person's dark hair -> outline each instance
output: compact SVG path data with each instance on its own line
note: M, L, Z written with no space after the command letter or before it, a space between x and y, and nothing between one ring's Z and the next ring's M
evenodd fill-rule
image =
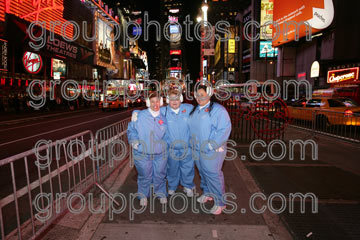
M212 95L210 99L209 113L211 116L211 111L213 107L213 105L215 101L214 95ZM189 115L192 116L192 115L195 111L198 105L199 105L197 101L195 101L195 105L194 105L192 110ZM203 89L206 93L207 91L207 86L205 85L200 85L198 88L198 90ZM194 90L194 96L196 93L195 88Z
M158 93L157 92L153 92L149 94L148 99L150 100L152 98L156 97L160 99L160 97Z

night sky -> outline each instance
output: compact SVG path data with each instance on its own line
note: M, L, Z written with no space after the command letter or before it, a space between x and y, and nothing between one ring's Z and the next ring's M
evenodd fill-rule
M197 41L192 42L188 42L184 41L186 50L185 59L187 63L188 72L191 76L191 79L195 80L199 77L200 59L200 43ZM147 11L149 15L149 20L155 20L159 21L159 17L162 15L160 7L160 1L150 0L152 1L145 1L135 0L130 2L136 5L137 9L143 12ZM150 31L150 41L147 42L143 41L140 43L143 50L147 51L148 57L149 65L150 67L155 60L156 51L154 46L156 42L155 35L155 31ZM201 6L201 0L194 0L192 1L184 1L184 6L183 11L185 16L189 14L192 21L194 21L194 25L196 22L196 18ZM111 2L108 0L109 5L117 3L115 2ZM120 1L120 4L124 2L125 1ZM184 34L182 39L185 39ZM151 76L154 74L150 72ZM142 35L140 39L144 37ZM191 31L193 32L193 28ZM179 24L183 25L182 23ZM193 36L193 33L191 35Z

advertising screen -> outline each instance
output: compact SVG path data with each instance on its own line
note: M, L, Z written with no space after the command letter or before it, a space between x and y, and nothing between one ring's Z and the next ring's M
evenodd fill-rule
M178 26L176 25L170 25L170 34L178 34L179 32Z
M273 21L273 14L274 4L274 0L261 0L261 6L260 21L260 25L263 26L264 26L266 22ZM266 38L261 32L260 39L270 39L272 38L272 29L269 24L265 30L265 32ZM262 30L263 32L263 29Z
M115 43L110 39L114 37L113 28L111 24L100 16L98 16L97 21L97 26L98 24L97 31L98 31L97 38L98 36L97 43L97 62L108 68L114 69L115 68L114 64L116 51L115 50Z
M273 57L277 57L278 53L278 48L273 48L272 46L272 42L270 41L260 41L260 52L259 54L260 58Z
M58 76L61 77L65 77L66 73L66 63L62 60L54 58L52 58L52 75L54 78ZM59 79L58 77L57 79Z
M142 33L142 28L141 27L139 28L134 26L133 28L132 35L135 36L143 34Z
M99 46L103 48L104 49L110 49L111 44L111 40L109 39L108 39L111 35L112 28L111 27L111 26L104 21L102 19L98 18L98 40Z
M273 46L278 46L285 43L295 40L295 26L288 25L290 26L286 28L287 38L286 40L284 33L285 26L285 22L289 23L290 21L294 21L297 25L298 34L299 38L306 36L306 26L301 22L307 22L311 26L311 30L312 34L320 31L328 27L332 23L334 16L334 6L332 0L294 0L290 1L286 0L275 0L274 3L274 12L273 20L276 21L279 26L280 30L279 38L273 41ZM276 31L274 31L273 34L274 35Z

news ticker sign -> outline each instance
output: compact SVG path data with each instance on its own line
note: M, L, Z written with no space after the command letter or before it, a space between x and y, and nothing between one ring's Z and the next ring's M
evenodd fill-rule
M327 83L336 83L348 81L354 81L358 80L359 74L359 67L354 67L356 68L351 68L343 69L328 71Z

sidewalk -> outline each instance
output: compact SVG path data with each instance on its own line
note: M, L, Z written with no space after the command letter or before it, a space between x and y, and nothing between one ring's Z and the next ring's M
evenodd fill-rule
M191 200L185 212L178 215L168 208L166 213L162 213L161 204L155 199L154 213L150 213L149 206L142 214L134 214L134 220L130 220L129 203L122 213L114 214L113 219L109 219L109 210L101 214L90 214L87 210L80 215L68 214L49 230L44 239L175 239L327 239L359 239L360 233L358 225L360 221L360 193L358 189L360 181L358 158L360 154L360 149L358 145L327 137L317 136L317 141L319 148L319 160L315 161L311 159L310 149L306 149L306 157L304 161L300 160L299 150L295 150L295 159L290 162L288 153L282 161L276 161L266 158L262 161L254 161L249 154L249 145L239 145L237 149L240 156L246 156L246 160L237 159L225 162L223 170L226 184L226 192L235 193L237 209L234 213L215 216L207 214L201 210L199 204L194 203L200 213L192 213ZM136 192L136 172L126 164L124 168L116 171L103 185L112 193L123 193L128 200L130 193ZM262 214L255 214L250 210L249 205L251 195L256 193L264 193L266 197L265 201L259 198L255 201L255 205L258 210L263 206L268 207L267 200L272 193L282 194L287 199L282 203L279 198L275 198L272 207L279 210L284 203L286 210L279 214L271 213L268 209ZM311 198L305 200L305 213L300 213L300 201L294 201L294 214L289 211L289 193L314 193L318 200L318 212L312 212ZM284 140L304 139L309 139L310 133L288 127ZM174 207L178 210L185 206L182 198L175 198ZM264 152L264 148L255 148L255 153L259 155ZM134 208L140 209L139 200L134 200ZM280 155L280 148L274 148L274 155ZM198 189L200 176L196 175L195 181ZM96 202L100 203L98 194ZM211 205L204 205L209 209Z
M306 150L305 162L300 159L299 149L295 149L295 160L289 161L289 151L283 160L279 161L274 161L267 157L262 161L258 162L251 159L244 164L251 173L260 188L268 198L273 193L280 193L287 198L286 206L286 210L279 215L294 239L324 239L328 240L335 239L360 239L360 193L358 190L360 183L360 167L358 163L360 152L360 145L351 143L325 136L317 135L314 139L318 145L319 149L319 156L317 161L312 160L310 148ZM301 207L299 198L294 201L294 214L289 211L290 198L289 197L291 193L313 193L318 199L318 212L312 212L311 198L307 199L304 213L300 212ZM311 138L310 132L302 131L289 127L286 132L285 139L286 141L298 139L306 140ZM280 209L283 203L278 197L274 202L275 209ZM274 154L278 157L281 153L279 148L274 148ZM264 148L258 148L255 152L260 155L260 153L264 152ZM246 150L242 150L243 155Z
M159 201L155 199L154 209L154 213L150 212L150 203L142 214L134 214L134 220L130 220L129 209L129 203L121 214L115 214L112 220L109 219L109 210L104 214L90 214L89 212L76 216L77 215L68 214L55 225L44 237L44 239L157 239L161 240L176 239L256 239L260 240L287 239L291 239L284 227L282 227L280 222L263 215L252 213L249 207L250 192L247 187L249 179L244 180L240 174L242 168L236 163L241 163L239 159L232 161L227 161L224 165L224 171L226 187L226 192L231 192L236 195L236 199L229 199L236 203L237 208L233 213L216 216L208 214L201 210L200 204L189 198L189 204L184 213L178 214L171 210L168 205L166 213L163 213ZM136 172L127 165L117 173L113 174L104 185L111 193L122 192L129 200L129 194L136 192L137 187L136 180ZM179 197L174 200L174 206L177 210L184 208L184 201ZM139 200L134 200L134 208L140 209ZM197 213L192 212L192 203L199 212ZM196 186L199 186L199 176L196 174ZM207 203L205 206L209 210L213 204ZM231 205L227 209L232 209ZM273 223L268 224L269 221Z

